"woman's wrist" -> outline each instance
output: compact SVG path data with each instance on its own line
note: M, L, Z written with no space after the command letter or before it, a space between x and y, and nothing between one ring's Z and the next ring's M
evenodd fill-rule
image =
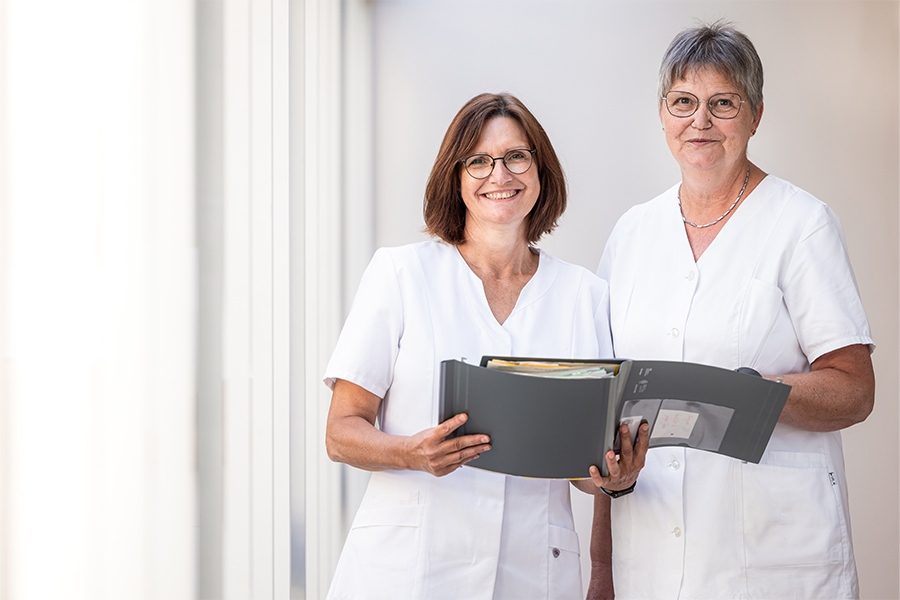
M609 490L604 487L599 487L599 490L611 498L617 498L629 494L633 492L636 486L636 481L628 487L620 490Z

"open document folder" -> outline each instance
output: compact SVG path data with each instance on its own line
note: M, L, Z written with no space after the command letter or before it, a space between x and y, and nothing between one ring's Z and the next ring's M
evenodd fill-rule
M684 446L713 452L758 464L784 406L791 387L755 376L706 365L671 361L587 360L500 357L484 356L479 366L451 359L441 362L440 423L458 413L466 413L469 419L454 435L482 433L490 435L492 448L467 466L519 476L561 479L589 478L589 466L596 465L604 476L608 476L604 455L610 449L618 449L617 424L628 423L633 439L642 420L650 424L650 446Z

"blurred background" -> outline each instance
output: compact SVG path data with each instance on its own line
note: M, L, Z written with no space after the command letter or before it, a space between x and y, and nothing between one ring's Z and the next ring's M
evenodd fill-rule
M894 0L817 1L555 0L0 0L0 600L67 598L323 598L367 474L333 464L324 456L324 422L330 396L320 379L360 276L375 248L422 240L422 191L445 128L464 102L481 91L509 91L523 100L545 127L567 172L571 202L558 230L540 245L560 258L595 270L611 227L630 205L650 199L677 182L678 170L666 147L657 114L656 75L663 52L676 32L699 22L727 18L752 38L765 65L765 113L749 155L761 168L806 189L833 207L841 219L875 340L876 408L867 421L843 432L862 598L900 598L900 459L898 401L900 354L900 3ZM586 566L590 500L577 494L574 499Z

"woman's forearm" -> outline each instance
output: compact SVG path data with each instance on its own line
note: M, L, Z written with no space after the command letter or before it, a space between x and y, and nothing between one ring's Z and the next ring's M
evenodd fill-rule
M330 418L326 430L326 450L331 461L340 462L367 471L377 471L397 469L409 469L410 465L405 446L406 438L385 433L375 428L373 424L358 416L345 416L337 418Z
M871 412L874 405L875 379L869 349L867 345L852 345L831 352L814 361L808 373L777 375L766 375L771 379L780 379L792 388L779 422L809 431L833 431L842 429L863 421Z
M611 499L604 495L594 496L594 507L590 545L591 567L591 572L589 588L586 596L587 600L606 600L614 598L614 590L612 570L612 545L610 515Z

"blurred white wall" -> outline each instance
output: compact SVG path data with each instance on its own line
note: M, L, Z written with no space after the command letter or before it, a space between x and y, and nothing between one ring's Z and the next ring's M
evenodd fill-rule
M195 590L194 354L196 305L193 191L193 10L189 0L112 2L3 0L0 4L0 599L191 598Z
M324 428L330 395L320 378L341 326L340 291L342 276L341 196L342 101L341 94L342 4L328 0L206 0L197 3L198 118L197 189L200 303L198 357L198 597L203 598L324 598L342 542L340 469L325 457Z
M329 397L320 378L340 325L341 4L326 0L90 0L83 2L0 0L0 600L75 598L317 598L324 595L340 546L340 470L324 457L324 419Z
M447 124L466 100L483 91L509 91L524 101L546 128L564 165L570 186L570 206L557 231L540 245L561 258L594 270L614 222L630 205L648 200L678 181L678 168L667 149L657 116L656 77L661 56L674 34L698 20L728 19L750 36L763 60L765 71L765 111L760 130L750 144L750 157L763 169L803 187L833 207L840 215L878 349L874 355L878 387L875 411L867 421L844 432L854 534L863 598L896 598L900 593L897 571L900 452L898 445L898 199L898 106L898 3L881 1L668 1L430 0L381 0L372 3L373 27L375 246L397 245L422 239L422 195L429 171ZM585 546L589 506L581 498L577 508Z

